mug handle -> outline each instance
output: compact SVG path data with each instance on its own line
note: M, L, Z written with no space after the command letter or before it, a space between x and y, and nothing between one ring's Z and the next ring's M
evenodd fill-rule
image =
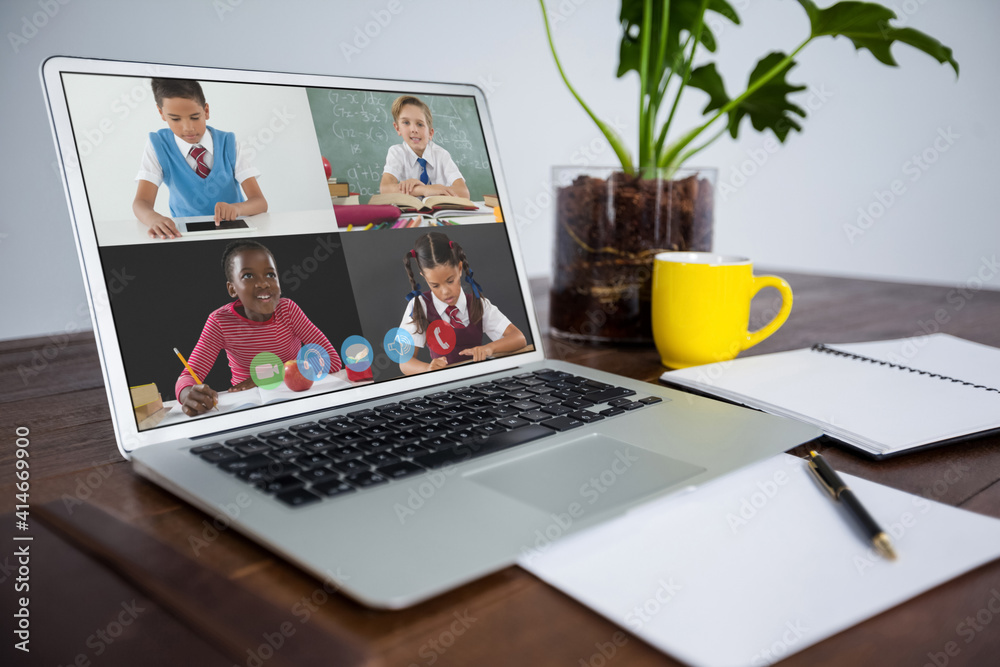
M753 276L751 300L762 289L766 287L774 287L780 292L782 299L782 305L779 311L771 321L761 328L753 332L748 332L742 350L745 350L765 340L784 324L788 317L792 308L793 296L789 284L783 279L777 276L766 275L762 276Z

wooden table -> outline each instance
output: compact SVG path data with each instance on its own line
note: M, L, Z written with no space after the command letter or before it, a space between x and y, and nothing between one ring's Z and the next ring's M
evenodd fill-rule
M0 342L2 397L0 465L0 511L14 511L15 428L30 429L30 529L19 533L13 514L4 515L0 571L3 605L2 664L79 665L433 665L674 665L679 664L515 566L405 611L381 612L363 608L239 535L135 475L117 454L93 336L79 334ZM785 274L796 295L789 323L749 354L794 349L820 342L849 342L916 335L934 329L1000 347L1000 292ZM993 562L786 659L786 665L993 665L1000 655L1000 561ZM993 437L877 463L837 449L824 452L838 469L945 503L1000 518L1000 438ZM543 337L548 355L653 382L662 371L655 350L649 347L583 346ZM13 586L17 572L14 535L30 535L30 655L13 650L11 619L18 608ZM547 329L547 296L544 282L532 283L543 328ZM755 301L753 320L776 308L777 294L764 293ZM726 628L719 627L719 641L725 641Z

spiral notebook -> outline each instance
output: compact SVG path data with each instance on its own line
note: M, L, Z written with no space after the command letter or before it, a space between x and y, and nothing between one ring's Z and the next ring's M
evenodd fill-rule
M947 444L1000 428L1000 349L941 334L920 337L851 344L827 344L794 351L768 354L667 372L660 377L663 382L768 412L813 424L832 437L879 459L914 449Z

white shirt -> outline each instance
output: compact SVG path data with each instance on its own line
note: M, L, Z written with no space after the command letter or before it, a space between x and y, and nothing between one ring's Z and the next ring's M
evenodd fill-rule
M509 319L495 306L488 299L484 298L482 322L484 334L492 341L499 339L511 323ZM418 297L410 300L399 327L409 332L413 336L415 347L426 347L426 333L417 333L415 324L412 318L412 310ZM458 309L458 319L463 325L468 326L470 321L465 291L461 292L455 305ZM443 321L452 324L451 318L446 314L447 304L439 300L432 292L431 297L434 306Z
M440 185L451 186L456 180L464 178L452 159L448 151L431 141L424 152L422 157L427 160L427 172L430 185ZM410 179L420 179L421 168L417 161L418 157L411 147L405 143L391 146L388 151L383 172L391 174L400 182Z
M146 180L159 187L163 181L163 171L151 140L148 136L142 158L139 171L135 180ZM197 162L190 154L192 148L199 145L207 149L203 158L210 171L214 165L214 143L211 131L207 129L201 140L198 144L191 144L173 134L173 137L181 154L185 156L185 160L192 170L196 170ZM254 167L250 158L242 149L237 141L235 153L236 158L234 172L235 180L241 184L248 178L255 177L260 178L260 171Z

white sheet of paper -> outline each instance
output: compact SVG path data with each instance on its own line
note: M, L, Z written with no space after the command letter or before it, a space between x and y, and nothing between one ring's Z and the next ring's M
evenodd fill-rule
M974 568L1000 557L1000 520L962 510L847 475L842 476L876 520L891 535L900 559L893 562L883 559L867 544L850 516L819 487L802 459L781 455L720 478L686 494L670 496L642 506L621 517L569 537L521 559L519 565L668 654L691 665L708 667L769 665Z

